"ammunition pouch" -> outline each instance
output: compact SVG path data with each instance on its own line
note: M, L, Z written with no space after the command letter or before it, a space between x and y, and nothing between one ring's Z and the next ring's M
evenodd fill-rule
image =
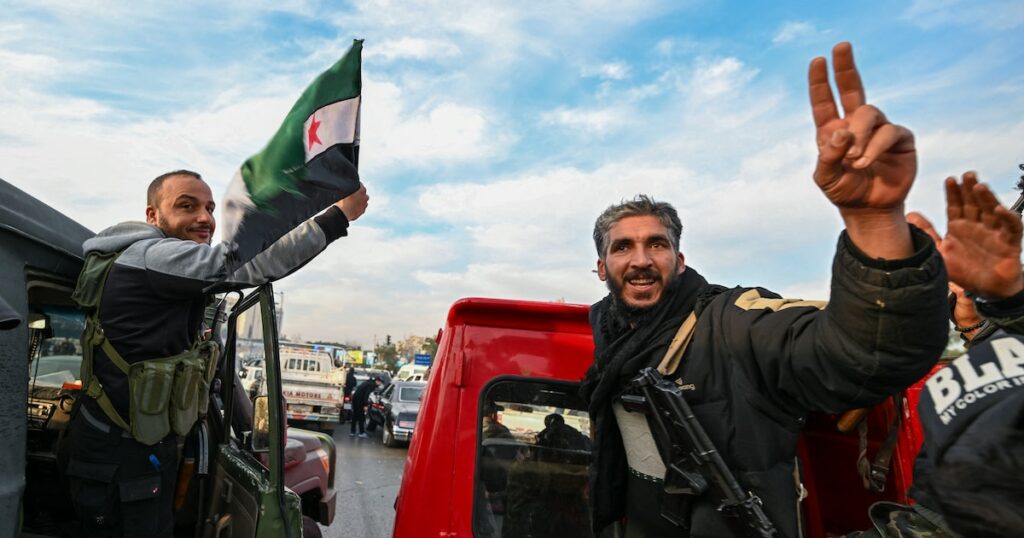
M83 351L82 374L86 394L95 399L108 418L117 426L129 432L136 441L148 445L154 445L171 433L184 436L190 431L197 420L206 415L209 403L209 389L215 375L219 349L216 343L198 338L190 350L170 357L147 359L130 364L123 359L104 334L98 318L98 313L103 287L110 270L119 253L92 254L87 257L73 297L87 313L86 326L82 336ZM93 370L94 355L97 348L101 349L110 361L128 377L129 416L127 421L117 412Z
M198 419L207 413L209 398L209 388L213 378L206 373L215 371L208 367L210 361L217 361L217 345L213 342L203 342L197 348L176 356L166 358L140 361L131 365L128 372L130 410L129 425L132 436L141 443L150 445L155 444L172 432L183 437L188 433Z

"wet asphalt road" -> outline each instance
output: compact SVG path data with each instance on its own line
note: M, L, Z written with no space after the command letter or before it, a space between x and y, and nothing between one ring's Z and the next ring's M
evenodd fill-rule
M392 534L394 514L394 503L399 489L408 447L390 448L383 446L379 428L366 439L349 437L349 423L337 426L334 437L337 448L337 474L335 484L337 492L337 503L334 521L330 527L321 527L325 537L338 538L388 538Z

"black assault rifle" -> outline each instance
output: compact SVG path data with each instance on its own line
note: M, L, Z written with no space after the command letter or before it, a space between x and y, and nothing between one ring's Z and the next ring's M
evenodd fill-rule
M631 387L641 394L622 394L621 401L626 411L643 413L648 417L655 443L667 469L663 488L669 498L696 498L711 489L720 502L718 509L736 532L749 537L777 537L777 531L764 512L760 498L742 488L710 440L686 401L679 386L665 379L653 368L645 368L631 383ZM662 508L662 516L679 525L688 526L688 515L672 508L674 503L667 503Z

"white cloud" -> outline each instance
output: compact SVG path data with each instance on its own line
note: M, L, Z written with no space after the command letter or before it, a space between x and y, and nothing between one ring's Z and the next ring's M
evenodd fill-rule
M6 76L26 76L33 77L44 76L51 77L58 69L60 65L57 59L51 56L40 54L26 53L22 53L0 50L0 64L4 65L4 69Z
M985 29L1008 30L1024 25L1024 4L1016 0L914 0L902 15L903 19L922 28L928 29L946 26L977 26Z
M710 98L730 93L750 82L758 73L758 69L748 69L741 60L731 57L713 60L699 59L693 75L693 80L689 87L692 92Z
M809 36L814 35L817 31L813 25L805 21L786 21L780 28L771 41L776 44L787 43L797 39Z
M361 219L352 224L348 237L337 240L323 253L300 271L278 283L275 289L284 291L286 308L284 331L289 334L299 333L305 338L337 339L358 341L367 346L372 345L372 335L377 334L382 340L385 333L399 331L409 334L432 335L437 329L450 303L459 297L423 288L415 278L417 272L438 270L458 256L458 248L447 238L439 235L417 234L398 236L385 230L365 225ZM372 200L364 220L378 209L376 201Z
M602 64L597 66L585 68L583 71L583 76L594 77L598 77L609 80L624 80L630 76L630 67L627 63L620 61L615 61Z
M587 109L560 107L554 110L548 111L541 114L541 124L546 125L552 125L565 127L585 133L601 136L614 126L620 126L625 116L612 108L585 110Z
M365 57L369 59L382 58L388 61L400 59L414 59L419 60L459 56L462 52L457 45L449 41L437 39L429 39L405 37L399 39L382 42L366 49Z
M415 162L428 167L469 160L483 159L496 153L511 143L511 133L502 133L486 110L453 102L423 103L410 102L397 84L364 77L363 93L366 97L363 102L362 147L363 162L372 167L384 167L398 164Z

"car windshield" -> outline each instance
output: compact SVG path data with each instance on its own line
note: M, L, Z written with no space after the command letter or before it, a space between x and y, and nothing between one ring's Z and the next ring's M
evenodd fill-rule
M80 372L82 357L75 355L51 355L42 357L38 360L36 366L33 370L33 381L39 385L45 385L60 386L67 382L72 382L76 380L80 377Z
M423 387L401 387L399 393L399 401L407 402L414 401L419 401L423 391Z
M76 308L51 305L42 305L39 309L49 320L49 334L40 340L34 354L29 373L33 383L40 385L60 386L64 383L76 381L80 378L82 355L80 339L84 326L84 314Z

